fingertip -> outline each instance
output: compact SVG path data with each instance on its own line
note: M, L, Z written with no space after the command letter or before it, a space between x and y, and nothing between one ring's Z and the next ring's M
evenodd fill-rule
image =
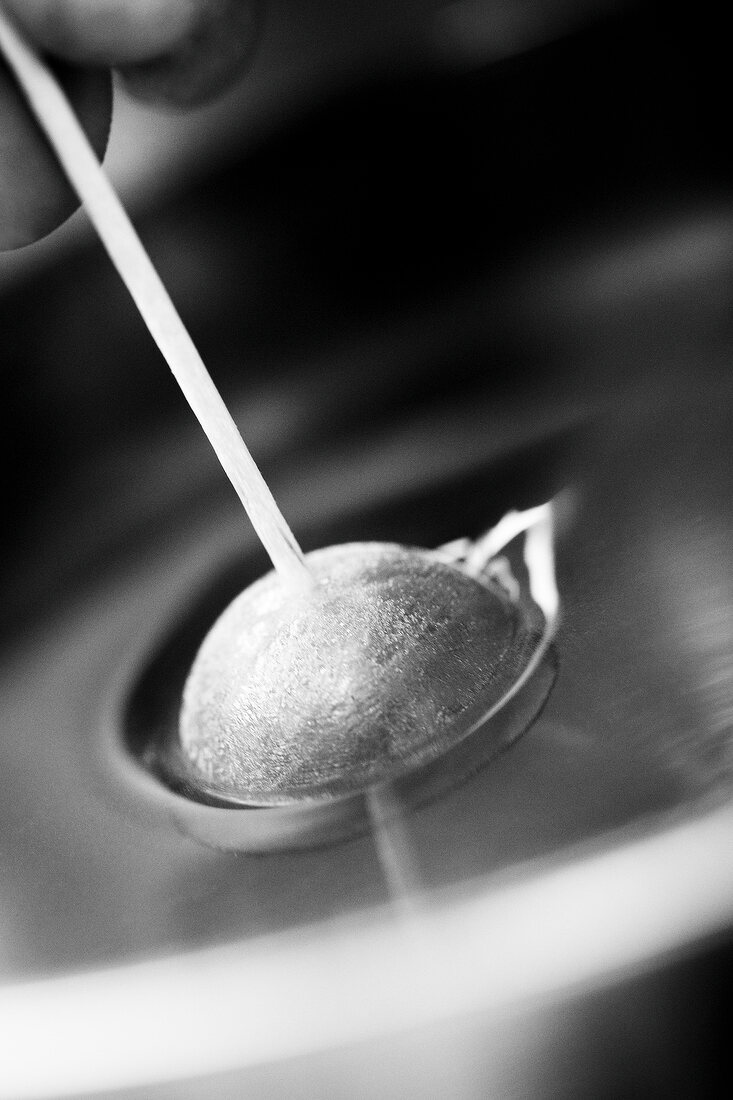
M70 61L87 65L114 65L145 61L171 50L189 33L212 3L216 7L219 0L3 0L9 11L34 41L47 52Z
M199 103L223 90L245 67L259 36L260 0L2 0L39 45L65 56L122 65L123 78L136 97L184 107ZM0 62L0 116L3 120L2 153L0 160L0 250L19 248L39 239L61 224L78 204L53 155L4 66ZM108 73L58 65L68 92L98 154L104 154L111 120L111 81ZM110 12L116 15L109 23L104 16Z
M58 165L55 155L42 133L4 64L0 61L0 113L3 122L2 143L3 154L0 158L0 250L6 251L23 247L40 239L62 224L80 204ZM55 66L60 81L68 95L97 154L103 156L109 136L112 108L112 87L109 72L93 70L81 71L66 65Z
M188 107L200 104L220 93L245 70L259 40L261 24L261 6L258 0L215 0L208 4L190 32L173 50L147 62L120 67L120 72L125 84L133 95L148 102L160 102L179 107Z

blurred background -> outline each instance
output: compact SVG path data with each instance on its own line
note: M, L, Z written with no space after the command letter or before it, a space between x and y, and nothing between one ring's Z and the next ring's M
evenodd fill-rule
M314 417L330 445L338 434L366 431L365 409L396 417L447 392L454 403L476 386L484 393L549 390L574 402L619 372L671 370L636 344L609 362L581 347L594 336L603 353L611 298L634 297L636 309L670 309L653 334L674 350L695 325L713 342L727 321L728 194L731 153L720 131L727 57L711 11L693 20L651 4L575 3L552 5L504 2L291 5L268 3L254 67L226 97L201 110L179 115L143 107L118 94L108 165L168 286L226 397L262 398L270 416L267 445L291 446ZM184 405L80 213L45 242L0 257L0 285L6 383L2 430L6 469L13 465L6 491L8 553L35 554L41 535L24 531L43 512L30 504L85 465L95 468L134 436L136 447L165 446L165 428L192 427ZM713 294L691 293L691 281L710 277L719 284ZM662 289L684 300L663 300Z
M715 5L687 8L633 0L405 0L398 4L337 0L267 1L254 65L221 100L183 115L135 103L118 87L107 167L202 354L305 548L344 538L398 538L430 545L481 531L509 508L529 506L570 485L578 508L558 550L567 621L558 643L559 679L541 724L491 775L409 824L426 891L521 867L532 875L547 859L629 839L729 801L733 699L730 466L733 251L732 158L724 120L731 50ZM124 702L116 669L142 668L185 602L240 553L260 562L225 478L81 212L45 241L0 258L0 319L5 387L0 409L0 456L5 473L0 638L5 655L0 856L6 887L0 911L2 977L17 981L221 943L385 903L384 884L366 843L256 863L209 851L135 810L131 826L92 764L96 732ZM437 1044L448 1051L435 1096L723 1096L732 1082L723 1022L730 993L732 910L710 919L700 898L699 935L613 980L597 979L510 1016L458 1015L440 1025L189 1085L146 1086L134 1096L325 1095L406 1096L431 1094L416 1065ZM301 893L315 880L318 902Z

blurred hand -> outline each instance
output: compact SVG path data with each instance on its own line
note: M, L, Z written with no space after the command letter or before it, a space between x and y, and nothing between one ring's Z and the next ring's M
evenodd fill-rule
M219 93L245 66L253 50L257 31L257 0L0 0L9 14L38 48L55 59L58 73L98 154L106 147L111 115L110 68L118 69L132 92L139 97L187 107ZM75 208L75 199L4 63L0 60L0 249L17 248L39 238L61 223Z

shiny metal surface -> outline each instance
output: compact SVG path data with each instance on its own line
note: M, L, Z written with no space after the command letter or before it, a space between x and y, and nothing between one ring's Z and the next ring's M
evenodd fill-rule
M140 678L184 622L217 613L265 563L197 437L184 423L131 318L93 255L1 302L15 396L2 425L24 461L8 493L2 627L0 781L0 1011L5 1095L121 1095L138 1100L239 1095L527 1097L704 1094L702 1066L724 1063L720 1007L728 995L733 917L731 754L733 683L731 290L733 286L733 216L716 159L695 151L674 49L662 54L655 94L641 95L649 38L628 36L623 25L527 58L469 89L476 127L491 104L497 162L477 177L493 201L462 192L469 156L437 203L411 211L412 189L365 223L344 199L326 151L339 121L303 132L315 171L300 207L265 157L210 187L215 217L198 196L148 227L154 250L200 340L215 348L213 368L305 549L363 538L429 546L485 530L509 508L533 505L565 489L556 556L564 611L550 698L535 699L526 734L508 750L422 803L378 806L373 832L339 844L256 856L224 850L180 820L145 769L124 766L126 723ZM59 460L42 487L23 444L30 411ZM600 103L593 75L604 89L624 42L639 48L624 67L627 86ZM513 135L518 88L528 87L542 123ZM161 709L180 700L163 660L154 666ZM543 208L529 207L518 182L541 171ZM586 98L566 96L561 74L587 71ZM599 132L573 160L586 106ZM422 214L444 210L426 246ZM43 1059L26 1054L29 1033Z
M528 735L464 786L406 817L403 826L420 893L470 884L488 899L503 888L501 874L513 866L533 880L538 860L587 851L594 876L605 874L593 853L610 842L622 852L631 836L666 830L665 822L709 822L715 836L727 836L726 817L708 818L703 807L726 802L730 789L731 632L729 431L732 405L726 373L703 374L696 364L676 371L667 389L635 381L599 396L582 424L559 430L552 408L547 408L548 434L534 416L534 430L545 445L502 449L511 458L513 500L568 486L574 502L561 533L557 556L565 619L558 644L560 674L548 704ZM370 837L316 852L243 859L188 840L146 795L118 782L105 754L105 738L119 738L122 706L141 665L193 596L242 544L242 521L230 503L202 497L203 506L182 512L177 531L164 519L165 537L133 541L111 557L14 642L4 663L2 833L6 888L3 898L5 980L25 979L235 940L302 928L308 945L310 923L389 904L379 850ZM506 506L506 477L489 428L481 432L488 456L477 470L476 438L467 419L454 433L468 441L447 450L442 475L365 482L361 457L340 460L337 493L316 461L312 475L302 462L292 488L282 493L299 534L318 516L316 536L333 542L368 534L421 542L487 526ZM728 920L708 891L695 889L682 941ZM425 469L427 452L417 423L397 433L406 471ZM731 871L714 844L705 882L716 898ZM652 928L675 911L668 897L628 957L658 950ZM598 915L623 881L613 873L594 901ZM597 937L624 956L613 930L596 924ZM680 874L689 875L689 841L679 840ZM610 963L601 950L594 964L602 973ZM674 871L673 838L663 864ZM444 942L451 957L458 949L452 934Z
M728 440L729 408L721 385L713 402L689 389L682 406L660 417L655 394L652 425L641 415L628 417L628 400L595 425L582 446L584 461L570 485L576 492L576 510L559 544L559 575L566 616L559 641L560 675L548 705L531 735L474 780L471 798L460 794L422 812L412 842L425 886L457 880L538 855L725 788L730 766L727 593L730 532ZM185 514L173 558L170 542L145 556L133 553L51 620L52 631L40 624L16 650L4 691L7 764L3 808L6 857L23 873L15 888L22 890L49 875L43 890L60 904L39 908L37 932L22 913L15 966L65 965L101 957L155 948L170 936L190 943L246 926L250 933L378 900L384 891L371 842L356 842L352 849L265 863L240 861L193 847L168 827L149 830L142 805L132 815L114 802L114 778L100 768L100 720L119 726L126 689L156 639L219 560L230 555L242 537L238 514L202 517L198 532ZM485 523L491 512L491 467L462 492L474 501L474 522ZM398 537L411 541L425 528L393 519ZM28 867L27 828L32 827L38 869ZM300 891L319 864L319 895ZM78 899L89 901L83 929L78 926ZM218 912L210 911L212 881L219 900ZM358 514L355 522L362 531L369 520Z
M7 978L54 972L233 940L224 957L203 956L187 979L187 956L129 973L130 997L146 996L175 1023L170 992L190 1005L224 975L262 973L267 985L289 999L304 980L295 959L333 975L308 1012L327 1047L374 1033L343 1009L347 986L361 988L379 1033L459 1012L531 1001L545 990L588 983L727 926L731 913L730 828L730 633L719 625L733 605L723 601L729 584L729 468L727 449L730 397L721 385L714 404L691 388L654 422L613 409L584 440L582 474L574 480L576 504L561 541L559 562L566 618L558 644L561 671L550 700L528 735L454 793L405 816L398 836L427 916L408 935L433 961L436 992L388 1012L383 997L395 995L391 978L364 992L364 975L345 966L348 958L390 975L412 965L393 926L379 847L370 837L316 852L243 859L197 845L136 800L99 763L99 724L115 720L121 655L146 651L146 635L174 612L195 577L240 531L206 524L172 574L170 554L162 553L142 573L137 555L96 590L16 653L9 699L13 741L3 801L5 864L25 872L16 882L17 922L5 894L3 918L16 954L5 961ZM264 1047L227 1040L227 1027L207 1037L220 1066L262 1061ZM110 1019L126 1000L113 1004L82 983L57 992L85 1014L99 995L100 1011ZM292 1007L271 1055L300 1051L297 998ZM151 1081L173 1057L175 1028L161 1028ZM508 905L513 930L483 938ZM45 897L32 925L27 918L34 884ZM544 913L539 940L519 918L522 913L534 924L538 907ZM118 1070L117 1043L112 1030L102 1047ZM489 480L470 485L473 500L489 500ZM517 952L535 959L528 970L508 965ZM484 962L462 973L480 939ZM283 941L258 938L289 928ZM350 910L362 915L356 923L341 923ZM328 1007L341 1003L338 1028Z

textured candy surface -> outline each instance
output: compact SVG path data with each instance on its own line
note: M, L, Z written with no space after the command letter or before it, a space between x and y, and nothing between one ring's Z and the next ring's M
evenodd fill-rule
M214 624L199 650L185 687L180 722L181 747L192 768L210 787L265 803L347 794L440 755L452 742L462 715L485 703L487 709L507 689L502 660L513 639L515 618L511 605L498 590L436 560L427 552L388 544L358 542L313 552L306 559L316 581L312 591L293 597L271 572L239 595Z

